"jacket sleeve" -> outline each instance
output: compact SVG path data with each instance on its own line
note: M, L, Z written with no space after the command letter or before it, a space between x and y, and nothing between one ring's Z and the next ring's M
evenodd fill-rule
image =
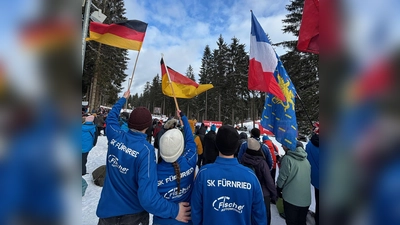
M265 155L267 164L268 164L269 168L269 170L272 170L273 166L272 161L273 163L273 160L270 152L268 146L267 146L264 144L262 144L262 149Z
M199 225L203 224L203 194L202 183L203 185L201 172L199 172L195 179L191 197L191 204L190 202L191 208L191 216L193 224L194 225Z
M155 158L154 148L150 148L148 145L143 146L148 149L148 153L140 158L140 162L138 176L138 196L141 206L148 212L163 218L175 218L178 214L179 208L178 204L170 202L162 197L157 190L158 186L157 181L157 171L156 167Z
M123 131L120 126L119 123L118 119L119 117L120 111L125 103L126 101L125 97L118 100L118 101L112 108L107 117L106 122L107 126L106 127L106 132L108 140L110 140L115 137L120 135Z
M279 175L277 181L277 186L282 189L287 180L290 173L290 162L287 156L284 156L282 160L281 165L279 169Z
M265 224L267 223L267 218L263 195L262 191L261 186L258 181L258 179L255 181L259 184L257 186L255 183L254 187L253 192L253 199L251 217L251 221L252 225Z
M238 154L238 158L239 162L240 162L243 155L247 148L247 141L245 141L241 144Z
M184 136L185 150L183 154L184 156L188 161L191 166L195 166L197 161L197 151L196 144L194 141L194 139L190 125L186 116L182 115L184 116L181 117L183 122L184 128Z

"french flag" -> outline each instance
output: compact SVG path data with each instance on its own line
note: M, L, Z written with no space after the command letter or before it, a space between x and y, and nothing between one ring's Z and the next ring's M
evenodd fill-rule
M260 25L252 11L251 13L252 17L251 22L250 52L249 72L248 81L248 89L266 92L274 95L283 101L286 101L285 97L274 75L274 73L278 64L278 59L276 54L266 34Z

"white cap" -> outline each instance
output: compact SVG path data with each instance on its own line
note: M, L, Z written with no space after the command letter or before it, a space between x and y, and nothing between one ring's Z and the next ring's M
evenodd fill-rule
M171 163L175 162L181 155L183 151L184 145L184 140L183 135L181 131L177 129L173 129L166 131L162 136L161 135L159 147L160 145L160 154L164 161Z

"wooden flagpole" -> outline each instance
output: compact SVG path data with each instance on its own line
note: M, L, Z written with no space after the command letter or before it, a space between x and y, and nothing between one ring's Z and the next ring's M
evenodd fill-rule
M129 90L131 86L133 80L134 74L138 60L139 54L140 54L140 50L139 49L135 62L134 67L132 72L131 79L129 84L128 89Z
M164 66L166 70L169 82L172 92L175 103L177 110L180 110L178 104L175 94L172 84L169 73L168 69L165 62L163 58L163 53L162 55L161 53L164 64Z
M134 66L131 77L129 83L127 91L128 89L129 91L133 80L134 74L138 60L139 54L140 54L140 50L139 50L136 58ZM128 102L128 101L127 99L125 106L126 104L125 108L127 108Z

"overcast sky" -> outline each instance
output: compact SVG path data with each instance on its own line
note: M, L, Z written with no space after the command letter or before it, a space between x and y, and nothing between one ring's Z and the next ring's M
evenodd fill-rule
M127 11L126 18L135 19L148 23L147 31L140 54L131 89L131 94L142 93L146 82L151 81L158 72L161 76L160 65L161 52L166 64L184 75L189 65L193 67L197 83L199 79L198 75L205 46L209 45L212 51L217 47L216 43L221 33L225 41L230 45L232 36L238 38L241 43L246 45L246 51L249 51L251 20L251 9L267 34L269 34L273 43L296 39L290 34L283 34L282 30L283 26L282 21L287 13L285 6L291 2L287 0L282 1L236 0L194 0L188 1L174 0L149 1L145 0L125 0L125 6ZM137 51L129 50L128 75L127 80L123 85L125 91L128 85L128 80L131 76ZM282 48L276 48L277 54L283 54L286 50Z

